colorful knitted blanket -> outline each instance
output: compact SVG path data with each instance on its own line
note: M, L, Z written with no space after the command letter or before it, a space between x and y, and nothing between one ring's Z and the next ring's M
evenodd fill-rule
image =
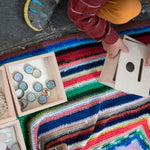
M32 114L18 118L20 122L26 145L28 150L38 150L40 146L43 150L57 144L66 143L69 150L88 150L86 149L95 150L150 150L150 98L144 98L139 96L127 94L113 89L98 82L99 77L102 69L106 54L102 48L101 44L87 37L83 33L79 33L55 40L45 42L29 47L25 51L22 50L0 56L0 63L3 64L13 61L53 51L55 52L66 93L68 100L66 103ZM132 35L132 37L144 43L150 43L150 33L148 32L144 34Z

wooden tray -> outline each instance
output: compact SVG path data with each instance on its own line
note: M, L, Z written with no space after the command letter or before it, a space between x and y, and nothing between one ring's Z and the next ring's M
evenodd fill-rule
M8 122L4 124L2 124L0 125L0 129L3 129L10 128L12 132L11 131L12 136L12 140L14 143L18 143L21 149L22 150L26 150L26 148L23 137L21 130L20 125L18 120L13 120L15 121Z
M45 54L29 58L7 64L3 66L5 66L11 90L16 108L17 114L19 116L27 115L28 114L51 107L58 104L66 102L67 100L64 88L60 74L58 66L55 55L52 51L52 53ZM38 98L41 94L40 92L35 92L33 89L33 84L36 82L40 82L46 89L46 82L49 80L54 80L56 85L57 86L53 89L49 91L51 91L51 95L48 98L47 103L42 105L38 103L37 99L33 102L28 102L28 105L22 112L20 104L16 95L16 91L14 91L18 88L18 84L15 80L14 82L13 76L15 72L19 72L23 74L24 77L23 80L24 81L28 84L28 88L26 92L25 90L25 96L22 98L26 98L26 94L29 92L34 92ZM26 73L24 70L24 69L26 65L30 65L34 68L39 68L42 73L41 77L39 78L35 78L31 75Z
M2 65L2 67L0 67L0 90L2 93L2 94L5 98L7 108L5 113L0 115L0 124L5 123L9 121L15 120L16 118L15 110L14 107L12 98L10 90L8 83L8 82L5 69Z

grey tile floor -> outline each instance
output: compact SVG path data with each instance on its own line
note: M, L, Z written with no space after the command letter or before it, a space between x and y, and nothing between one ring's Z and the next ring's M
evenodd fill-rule
M0 54L12 51L21 47L26 47L24 46L32 45L39 42L44 41L51 39L53 39L64 36L68 34L78 32L77 28L75 26L70 20L68 17L67 12L67 8L68 0L62 0L55 10L50 22L46 29L42 31L38 32L33 30L29 28L24 19L24 5L26 1L27 0L11 0L13 1L7 0L0 0Z
M72 23L68 17L67 12L67 8L68 0L62 0L55 10L50 22L46 29L40 32L37 32L29 28L27 24L25 22L23 13L24 9L24 5L26 1L27 0L0 0L0 54L6 53L21 48L19 47L24 47L38 43L44 41L57 38L60 37L73 33L79 32L75 25ZM150 18L150 5L147 4L147 0L140 0L142 1L143 9L141 13L135 20L140 20L144 19L145 20Z

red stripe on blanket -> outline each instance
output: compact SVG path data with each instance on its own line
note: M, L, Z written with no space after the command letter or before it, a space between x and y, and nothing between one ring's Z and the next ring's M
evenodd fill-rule
M66 62L61 65L59 65L59 69L67 68L68 67L73 66L80 63L85 62L96 59L101 58L106 56L106 53L101 53L103 54L100 54L92 56L86 58L82 58L78 60L74 60L74 61L67 63Z
M71 79L72 80L64 81L63 83L65 88L69 86L73 85L77 83L81 83L81 82L89 80L95 78L99 77L101 72L99 71L91 73L75 78Z
M84 57L100 53L104 52L103 48L101 47L103 46L95 46L93 47L87 47L82 49L76 50L78 51L73 51L69 53L64 54L59 56L57 56L57 59L58 63L62 61L69 61L73 60L80 59L83 57Z
M150 139L150 130L148 124L148 120L144 118L143 120L133 123L129 125L120 127L111 131L105 132L105 133L100 135L96 138L93 140L88 141L85 147L83 148L82 146L82 149L87 149L95 145L96 144L97 144L103 141L111 138L121 134L126 133L126 132L131 130L137 128L137 127L142 125L143 128L149 139ZM78 148L74 150L78 150L81 148Z

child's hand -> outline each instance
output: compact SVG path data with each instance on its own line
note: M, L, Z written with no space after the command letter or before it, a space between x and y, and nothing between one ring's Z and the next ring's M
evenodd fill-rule
M145 66L150 66L150 43L149 46L148 44L149 48L148 54L146 59Z
M108 54L109 57L112 58L116 56L121 49L123 52L128 52L129 51L126 45L124 44L122 39L120 37L114 44L110 44L103 42L102 43L104 49Z

